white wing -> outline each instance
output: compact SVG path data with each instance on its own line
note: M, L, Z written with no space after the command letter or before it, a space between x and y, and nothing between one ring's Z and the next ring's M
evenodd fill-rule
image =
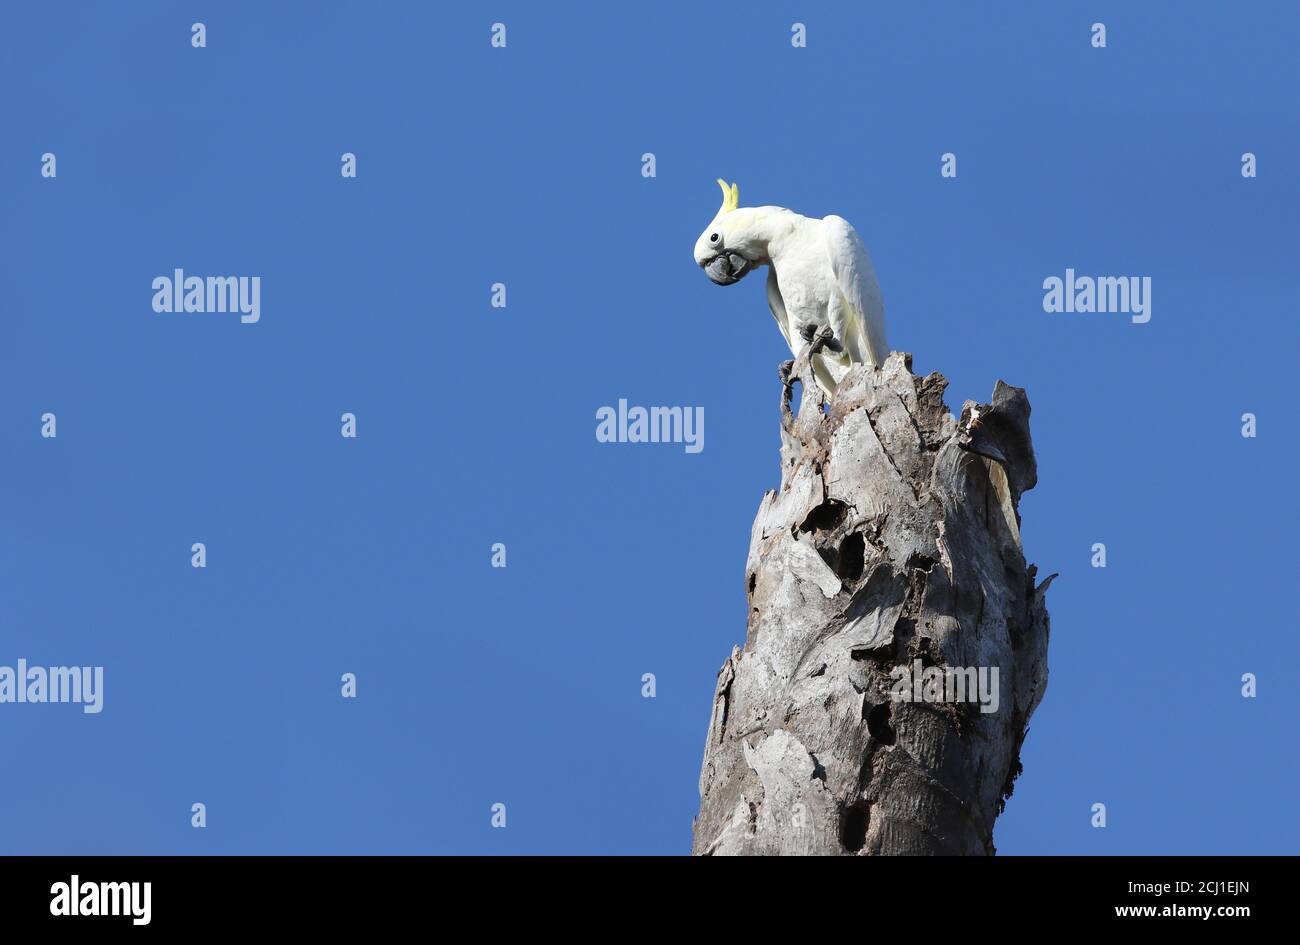
M851 225L838 215L824 217L826 245L832 268L844 305L830 304L831 327L836 338L840 339L852 360L879 367L890 353L886 341L884 306L875 273L867 248Z
M788 315L780 292L775 269L770 267L766 285L766 293L770 310L780 330L792 352L795 350L788 327Z

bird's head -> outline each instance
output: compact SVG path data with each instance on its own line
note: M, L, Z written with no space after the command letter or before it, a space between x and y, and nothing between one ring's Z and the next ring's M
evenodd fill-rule
M729 186L720 178L718 183L723 192L723 203L713 220L697 240L694 250L694 259L705 271L710 280L719 285L730 285L737 282L759 262L761 255L746 231L745 220L750 211L738 212L738 187L734 182Z

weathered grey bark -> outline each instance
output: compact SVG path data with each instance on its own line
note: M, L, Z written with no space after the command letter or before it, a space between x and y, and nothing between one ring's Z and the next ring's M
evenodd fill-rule
M1018 499L1037 482L1025 392L998 381L990 406L965 403L960 420L949 414L941 399L947 382L941 375L913 376L910 356L896 353L877 371L857 366L844 378L826 412L804 356L794 367L803 391L797 418L791 414L789 393L782 401L782 487L764 496L754 523L746 568L749 608L747 645L735 648L719 674L700 779L701 807L693 829L695 854L994 854L993 826L1020 770L1019 749L1046 685L1049 620L1043 597L1051 578L1035 587L1036 567L1027 567L1020 545ZM892 667L997 667L1000 705L994 713L969 702L925 703L891 698Z

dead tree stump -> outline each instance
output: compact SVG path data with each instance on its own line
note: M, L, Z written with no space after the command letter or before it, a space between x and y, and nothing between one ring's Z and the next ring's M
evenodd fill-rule
M719 673L700 779L701 806L694 825L694 854L994 854L993 827L1018 774L1020 746L1046 685L1049 620L1044 598L1050 578L1035 586L1036 567L1026 565L1021 545L1018 499L1037 482L1029 425L1030 406L1023 390L998 382L989 405L965 404L957 421L943 404L944 376L913 376L910 355L895 353L877 370L857 366L844 378L827 408L803 357L794 369L802 390L797 417L791 411L788 390L781 407L781 486L763 497L754 523L745 574L749 607L746 645L735 648ZM998 704L924 699L924 685L900 696L900 678L953 680L974 668L997 680Z

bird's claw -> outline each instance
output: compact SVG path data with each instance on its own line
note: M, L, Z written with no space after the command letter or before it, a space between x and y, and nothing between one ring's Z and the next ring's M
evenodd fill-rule
M781 407L783 418L790 414L793 395L793 381L792 376L796 361L792 359L781 362L778 366L778 375L782 386L781 395Z
M819 354L823 348L838 353L843 351L843 345L835 340L833 331L830 326L822 326L819 331L812 325L806 325L800 333L809 344L808 353L809 357Z

